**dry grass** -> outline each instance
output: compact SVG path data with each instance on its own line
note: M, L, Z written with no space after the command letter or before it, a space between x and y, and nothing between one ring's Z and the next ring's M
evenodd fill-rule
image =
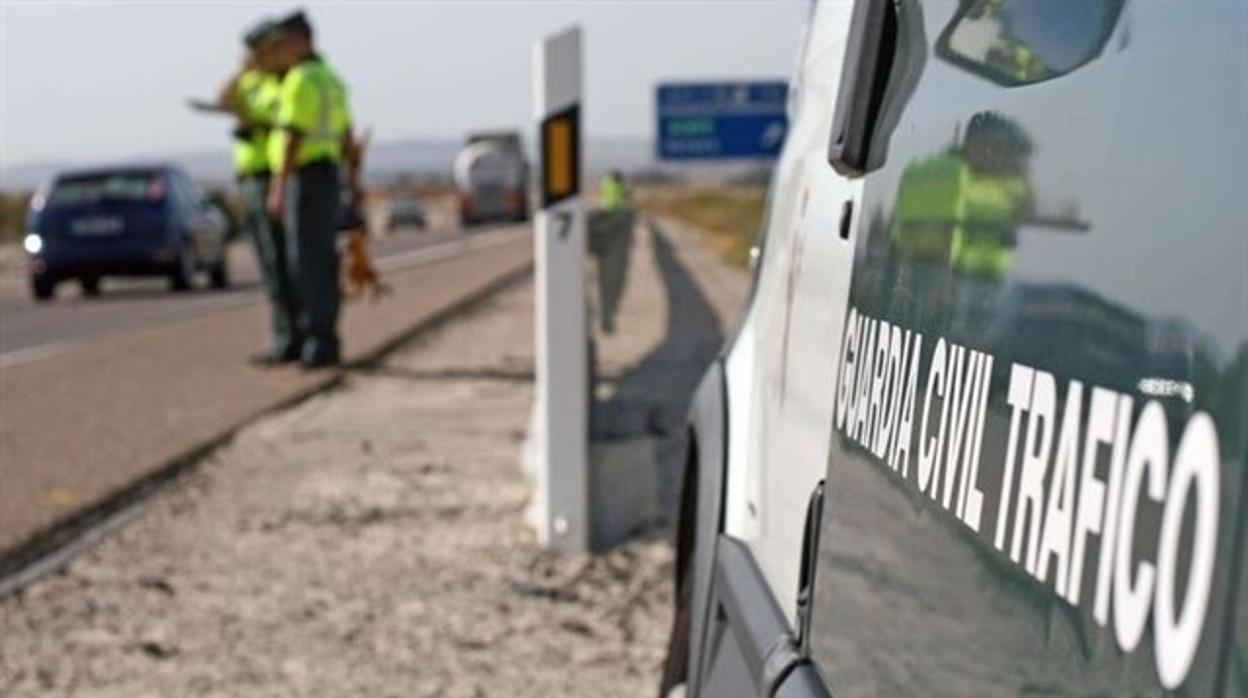
M634 196L637 206L645 212L671 218L687 224L703 232L713 246L729 263L744 268L749 264L749 251L756 241L764 210L765 190L760 187L739 185L697 186L674 185L638 188Z

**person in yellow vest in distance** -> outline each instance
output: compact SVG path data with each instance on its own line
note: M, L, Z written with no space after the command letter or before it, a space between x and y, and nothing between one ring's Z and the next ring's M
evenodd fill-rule
M287 257L285 237L280 220L270 218L265 207L271 174L268 147L272 126L276 119L280 80L276 48L279 31L274 21L265 18L244 35L246 51L243 67L225 84L218 98L219 105L234 114L237 120L233 156L246 229L252 240L259 264L261 279L271 306L271 336L267 347L250 358L255 364L269 366L298 360L300 345L295 329L296 312L293 279Z
M956 331L970 333L986 331L983 323L999 298L1004 281L1012 268L1019 224L1030 212L1033 204L1029 175L1032 142L1014 120L991 111L973 115L962 142L948 151L907 165L901 177L890 229L890 239L895 259L894 282L906 291L896 294L909 307L893 309L917 330L941 325L947 312Z
M337 327L340 301L339 258L335 240L341 195L340 170L345 170L348 190L359 200L358 155L353 139L347 91L340 77L314 49L312 26L303 12L296 12L278 22L280 34L277 45L279 67L285 71L280 85L276 124L268 149L274 170L268 193L269 216L283 220L287 234L288 250L294 270L298 314L296 326L301 341L300 360L306 369L338 365L341 353Z
M600 195L602 207L609 211L621 210L629 207L629 195L627 187L621 174L618 170L609 170L600 184Z
M602 179L599 192L600 210L595 212L590 220L590 239L591 251L597 259L599 298L599 315L601 329L608 334L614 333L616 312L626 284L633 234L634 219L628 188L621 173L611 169Z

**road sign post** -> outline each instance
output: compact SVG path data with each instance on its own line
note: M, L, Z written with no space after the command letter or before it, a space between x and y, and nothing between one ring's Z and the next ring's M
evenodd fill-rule
M536 382L533 467L535 496L530 516L542 545L558 551L584 551L589 545L588 494L588 346L584 269L586 249L585 217L581 191L582 161L580 127L580 107L582 88L582 33L577 26L535 43L533 71L535 117L539 124L541 208L536 217L535 247L536 305Z

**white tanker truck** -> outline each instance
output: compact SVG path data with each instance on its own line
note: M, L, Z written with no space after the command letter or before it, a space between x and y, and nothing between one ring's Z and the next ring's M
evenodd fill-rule
M527 220L529 211L528 190L528 165L524 157L520 133L514 132L489 132L469 135L466 144L457 156L454 166L454 179L458 191L460 219L464 227L490 222L517 221Z

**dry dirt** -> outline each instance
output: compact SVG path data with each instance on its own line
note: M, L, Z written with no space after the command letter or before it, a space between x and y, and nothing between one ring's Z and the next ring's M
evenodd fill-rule
M556 556L541 552L522 520L528 491L517 463L532 394L532 288L525 283L494 298L467 317L400 350L375 369L354 372L340 388L255 423L148 504L141 517L58 573L0 602L0 696L56 695L138 698L155 696L653 696L670 616L671 547L657 534L599 556Z

